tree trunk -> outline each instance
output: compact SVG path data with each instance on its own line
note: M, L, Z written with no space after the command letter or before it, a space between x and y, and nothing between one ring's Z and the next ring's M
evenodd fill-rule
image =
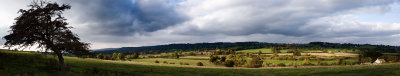
M60 66L60 70L66 70L67 68L65 64L64 63L64 59L62 55L61 51L54 51L55 53L58 57L59 62Z

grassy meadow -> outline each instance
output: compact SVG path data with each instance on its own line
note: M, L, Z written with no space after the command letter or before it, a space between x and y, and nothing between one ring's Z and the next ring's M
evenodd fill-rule
M132 75L145 76L208 76L241 76L245 75L252 76L293 76L316 75L323 75L356 76L400 76L400 64L369 65L367 66L340 66L318 67L285 68L259 68L255 69L249 68L231 68L227 67L221 68L209 68L189 67L167 66L151 65L147 65L139 64L133 61L148 62L152 62L152 60L140 59L135 59L131 61L133 62L125 61L117 61L103 60L88 58L65 57L66 64L70 67L70 71L56 71L56 64L52 65L47 65L55 62L45 62L56 60L55 56L48 55L44 55L35 53L21 52L1 51L0 54L1 58L0 67L0 74L3 76L16 76L14 75L27 76L31 75L40 76L105 76L123 76L127 75L132 76ZM199 61L193 61L182 59L159 59L161 65L163 60L171 62L176 62L185 61L191 64ZM203 62L205 57L185 57L191 59L197 59ZM31 61L25 61L32 58L36 58Z

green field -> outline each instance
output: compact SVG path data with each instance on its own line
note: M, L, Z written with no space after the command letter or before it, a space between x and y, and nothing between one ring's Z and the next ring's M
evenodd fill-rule
M270 48L262 48L260 49L254 49L240 50L236 52L254 53L258 53L260 51L263 53L272 53ZM347 51L349 53L353 52L357 52L359 50L356 50L352 51L354 50L344 49L326 49L327 51L338 52L343 52ZM313 50L299 49L300 52L322 52L319 50ZM285 53L289 50L287 49L283 50L280 50L281 53Z
M292 60L263 60L264 62L276 64L279 63L285 63L283 64L287 65L291 63L294 63L299 65L303 63L303 61L302 60L298 61ZM326 61L322 61L320 62L325 62L329 64L335 63L337 61L335 60L324 60ZM356 59L347 59L343 61L351 62L355 62L358 60ZM315 64L319 63L318 62L317 60L311 60L310 63Z
M260 51L263 53L272 53L271 50L272 49L266 48L262 48L260 49L255 49L241 50L236 52L240 52L251 53L258 53ZM285 53L289 50L279 50L283 53Z
M133 64L129 62L119 61L113 61L93 59L85 59L73 57L65 57L66 64L70 67L70 71L60 71L54 70L54 66L47 66L44 64L38 62L42 61L47 59L45 58L55 58L52 56L38 57L43 59L37 59L38 61L29 62L24 60L23 58L16 58L13 60L5 60L4 53L0 55L4 57L0 58L2 60L1 64L0 71L1 76L20 75L24 76L26 75L49 76L84 76L88 75L93 76L114 76L129 75L152 76L189 76L187 75L196 76L244 76L242 75L251 76L265 76L288 75L292 76L311 75L325 75L348 76L400 76L400 64L387 64L383 65L363 66L349 66L315 67L291 68L261 68L257 69L235 68L208 68L186 67L167 66L147 65ZM14 54L9 56L22 56L34 58L34 56L39 54L32 55L32 53L10 52L6 52ZM145 61L147 60L135 59L138 61ZM179 61L185 59L180 59L178 60L170 60L173 61ZM187 57L190 58L197 58L195 57Z

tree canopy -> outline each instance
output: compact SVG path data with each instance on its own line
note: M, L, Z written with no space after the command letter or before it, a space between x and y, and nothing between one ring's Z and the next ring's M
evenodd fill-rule
M3 37L6 41L4 46L9 47L23 48L30 47L34 45L38 45L37 49L38 48L42 48L53 51L58 57L60 64L64 67L64 61L62 55L63 52L67 52L72 53L79 56L85 54L89 53L88 51L89 47L89 43L81 42L77 35L72 33L70 29L71 28L66 21L66 19L62 15L64 11L71 8L71 6L64 4L60 5L56 3L53 3L45 1L34 1L29 5L30 9L20 9L18 13L21 13L21 15L14 19L17 21L11 27L10 34Z

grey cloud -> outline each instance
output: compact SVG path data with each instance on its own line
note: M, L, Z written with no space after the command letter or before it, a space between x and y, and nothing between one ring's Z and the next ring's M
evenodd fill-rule
M201 8L208 5L211 7L215 4L218 4L211 1L203 1L206 3L201 3L189 5L194 7L189 10L204 10L195 12L202 12L206 11L206 13L199 13L202 15L195 15L191 22L186 25L182 25L182 27L191 27L186 30L185 29L173 32L177 34L190 35L220 34L223 34L237 36L243 35L258 34L280 34L290 36L305 36L309 35L314 34L319 31L307 30L302 30L300 29L313 19L333 15L340 12L347 11L368 6L375 6L386 5L394 2L391 0L379 0L381 1L373 0L277 0L260 0L248 1L235 0L231 1L227 1L224 6L216 5L216 8Z
M132 35L136 33L153 32L182 22L186 20L186 16L182 15L175 10L175 6L165 0L76 0L71 2L65 1L65 3L70 3L72 7L70 11L72 18L76 19L74 24L89 24L87 30L92 33L97 34L119 36L125 36Z

